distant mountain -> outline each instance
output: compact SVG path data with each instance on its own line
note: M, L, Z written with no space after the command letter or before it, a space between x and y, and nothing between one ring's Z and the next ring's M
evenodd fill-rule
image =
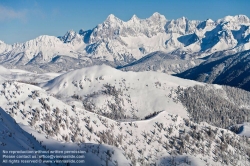
M176 75L180 77L199 81L209 83L228 85L237 87L250 91L250 51L245 51L243 52L238 53L231 55L225 55L217 53L212 55L208 57L206 61L195 67Z
M229 16L215 21L208 19L204 21L190 20L184 17L174 20L168 20L162 15L156 12L152 16L146 19L140 19L134 14L131 19L125 22L111 14L107 18L104 22L98 25L94 28L86 31L82 30L78 33L74 31L69 31L63 36L57 37L44 35L23 43L18 43L10 45L0 42L0 64L10 68L16 67L28 70L32 68L38 72L42 72L48 70L66 70L72 68L79 68L99 64L107 64L113 66L123 66L135 61L149 54L157 51L161 51L165 54L170 53L187 59L206 56L215 52L226 50L230 50L235 53L250 49L250 44L249 40L250 36L250 21L248 17L243 15ZM66 68L61 67L55 59L57 57L62 58L60 64L65 65L69 61L74 63ZM61 57L68 57L73 60L67 60Z
M156 51L156 52L151 53L138 60L124 66L122 66L116 67L119 69L123 71L133 71L137 72L142 71L156 71L170 74L174 74L182 72L195 66L205 61L202 59L194 59L190 58L186 59L173 53L165 53L160 51Z

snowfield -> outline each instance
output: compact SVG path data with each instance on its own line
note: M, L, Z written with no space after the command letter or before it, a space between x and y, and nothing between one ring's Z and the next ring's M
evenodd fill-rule
M101 66L95 66L72 71L55 78L56 79L51 80L46 83L42 83L41 86L51 94L58 96L63 100L69 103L78 103L76 105L97 113L100 114L107 112L118 111L132 118L137 118L142 119L146 116L155 112L165 111L179 115L183 117L187 118L187 113L184 107L179 103L173 101L169 96L172 91L179 86L181 87L185 87L197 85L203 85L200 83L175 77L166 74L148 71L149 72L123 72L102 64ZM118 108L113 108L113 104L118 105ZM115 119L122 119L125 117L115 117Z

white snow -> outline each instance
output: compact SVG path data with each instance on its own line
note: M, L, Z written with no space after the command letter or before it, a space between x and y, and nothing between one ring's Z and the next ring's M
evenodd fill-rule
M4 75L11 74L11 71L4 67L0 65L0 75Z
M131 115L130 110L138 110L133 113L140 118L143 118L153 112L166 111L170 113L174 113L187 118L187 113L181 103L177 103L168 97L172 90L178 87L187 87L197 85L201 85L203 84L193 81L179 78L169 75L161 73L148 71L146 72L123 72L102 64L101 66L95 66L72 71L62 75L52 80L42 84L41 86L52 94L62 97L66 102L72 95L81 95L84 101L85 96L105 90L104 85L109 84L117 89L121 89L123 94L119 96L123 102L122 107L125 111L127 115ZM113 96L102 94L98 94L91 98L91 100L95 105L97 109L103 109L107 111L107 106L109 102L116 103Z
M238 126L240 126L240 132L237 134L243 136L250 137L250 123L246 123L248 122L244 123Z
M23 82L36 83L45 82L54 78L62 74L63 73L47 73L39 74L24 70L16 69L8 69L2 66L0 66L0 77L2 77L2 79L10 80L14 80Z
M79 149L87 151L85 158L86 165L104 165L108 162L108 165L115 165L116 160L121 165L146 165L139 162L141 158L147 162L165 165L169 164L175 156L175 163L182 166L187 165L186 157L194 165L222 165L220 161L214 161L217 156L214 150L221 146L222 133L239 143L242 136L250 137L250 123L241 124L240 133L236 135L227 130L214 127L206 123L197 124L192 122L186 126L186 121L189 117L186 109L176 97L174 91L180 88L186 88L192 86L205 84L172 76L162 73L150 71L142 72L124 72L105 65L100 65L71 71L67 73L49 73L39 74L18 69L8 69L0 65L0 149L9 150L45 149L42 145L51 150L72 150ZM43 35L27 42L8 45L0 40L0 49L1 59L5 62L18 59L22 56L30 60L39 55L42 59L38 63L47 63L54 57L58 55L64 55L75 58L83 58L87 56L97 58L101 58L111 61L122 61L126 58L133 58L138 59L153 51L193 53L199 53L203 56L221 50L227 50L237 52L250 49L250 43L244 39L250 34L250 30L244 30L243 26L249 29L250 23L249 18L243 15L230 16L214 21L210 19L203 22L188 19L184 17L176 20L168 20L157 12L150 17L142 20L135 15L128 21L123 21L111 14L103 23L96 26L89 35L89 41L85 43L85 36L71 30L61 37ZM178 141L181 141L180 132L201 132L201 135L207 136L206 131L209 127L216 131L214 138L198 141L194 139L190 142L185 142L187 153L177 156L169 154L179 149ZM245 152L234 148L229 143L228 147L234 155L242 156L242 160L237 161L236 165L244 165ZM123 119L107 118L104 113L114 114L117 110L124 113L128 118ZM204 49L202 42L206 39L215 38L219 40L211 40L208 48ZM155 112L159 114L146 120L142 120L147 116ZM195 41L189 42L189 37L193 34L197 35ZM201 153L201 146L210 151L205 155ZM214 85L207 88L223 89L220 85ZM108 149L112 154L109 161L106 160ZM177 145L169 146L174 139L178 140ZM180 64L173 63L173 68L180 69ZM166 150L163 146L165 141L171 150ZM221 95L228 99L224 90ZM187 36L182 43L179 39ZM134 158L137 164L131 164ZM196 131L191 127L197 126ZM195 66L195 61L190 62ZM238 34L234 37L236 30ZM34 135L36 139L28 133ZM2 156L0 152L0 161ZM188 43L187 47L184 43Z
M243 26L248 27L250 26L250 22L248 17L243 15L227 16L225 18L215 21L208 19L204 21L190 20L184 17L174 20L168 20L162 15L156 12L150 17L146 19L141 19L134 15L127 21L123 21L111 14L107 18L104 22L98 25L88 33L89 37L81 30L81 35L72 30L67 32L64 36L57 38L58 37L44 35L23 43L17 43L12 45L8 45L3 42L0 42L0 54L6 54L8 58L3 61L8 62L14 59L28 58L28 61L41 54L42 56L43 63L48 63L54 57L58 55L64 55L75 58L88 57L99 58L111 61L119 61L124 62L128 58L138 59L146 55L155 51L159 51L170 52L175 51L193 53L200 53L202 57L215 52L230 49L232 49L236 52L238 52L250 49L249 41L246 39L250 32L247 27L245 31L239 31ZM184 37L192 34L197 35L199 39L192 41L187 47L177 39L180 37ZM208 47L203 48L203 39L210 40ZM239 40L231 32L237 32L241 39ZM219 37L218 41L209 39L215 39ZM206 39L208 34L209 34L210 38Z
M0 84L0 105L4 108L5 112L9 113L24 130L35 135L36 139L51 150L83 149L89 152L85 154L86 161L89 165L98 164L105 164L105 160L101 160L101 157L105 159L107 150L114 151L114 155L112 155L109 165L115 165L115 159L121 165L131 165L132 159L128 159L128 155L132 153L138 162L134 165L141 165L138 160L141 156L146 157L148 162L155 162L159 163L161 158L163 163L170 161L165 159L169 157L170 150L166 150L163 146L163 142L169 143L172 139L177 138L181 130L187 132L193 130L190 126L197 125L196 131L203 131L210 127L214 130L216 128L205 123L198 124L191 122L192 124L186 125L182 115L180 114L185 113L184 108L178 112L178 110L174 111L180 103L171 106L172 112L168 109L147 120L142 120L123 122L118 122L83 109L75 108L55 98L53 94L49 94L44 90L36 86L15 82L9 81L4 84ZM148 84L148 88L154 89L160 96L162 92L156 88L164 88L166 92L169 92L168 87L175 87L179 85L183 87L203 84L192 81L185 80L164 74L155 72L141 72L137 73L129 72L122 72L103 65L104 66L95 66L66 73L47 83L51 91L61 91L65 90L65 94L71 93L65 88L58 86L65 81L69 82L64 86L72 88L71 82L82 79L82 83L87 87L81 92L88 91L94 91L102 86L104 82L114 83L115 78L119 87L122 83L122 87L126 87L133 98L133 91L141 93L140 98L145 101L144 104L148 102L150 98L158 97L151 91L146 90L145 84ZM193 148L199 150L192 142L186 142L189 154L183 154L183 157L188 156L191 162L197 165L211 163L215 156L212 150L205 156L197 152L195 157L189 155ZM215 139L212 139L211 146L213 150L221 144L214 140L219 140L222 132L237 141L241 138L224 129L217 128ZM110 135L106 141L117 139L122 136L121 142L116 147L112 146L108 146L102 142L103 145L99 145L101 140L101 136L104 132ZM161 87L157 84L154 88L150 83L155 83L156 80L161 83ZM185 165L180 155L180 159L176 160L179 164ZM207 141L199 141L206 149ZM236 153L236 150L229 145L230 150ZM31 123L35 117L38 117L32 126ZM91 132L86 126L93 127ZM60 124L57 131L55 124ZM48 110L44 104L51 106ZM89 87L90 83L97 87ZM65 137L69 137L69 141L65 141ZM133 103L140 102L137 98ZM75 138L77 143L71 143ZM171 127L173 132L168 132ZM50 135L51 131L56 134ZM97 154L98 146L100 152ZM142 93L148 91L148 94ZM218 161L216 164L221 165ZM59 111L56 113L57 107ZM239 161L238 164L243 164ZM80 92L82 90L76 89Z

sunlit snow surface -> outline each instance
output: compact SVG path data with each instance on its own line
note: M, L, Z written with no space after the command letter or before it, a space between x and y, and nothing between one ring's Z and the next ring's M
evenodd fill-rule
M132 163L132 159L127 157L132 153L136 159L140 159L142 150L144 155L149 163L157 163L163 165L170 165L174 157L174 163L181 165L186 166L188 161L197 166L209 163L216 164L213 160L214 155L212 151L208 152L210 156L199 154L192 156L188 154L180 156L172 155L163 148L162 143L177 138L180 132L185 130L187 132L193 130L190 126L186 126L184 118L188 119L187 109L176 99L175 93L170 93L180 88L185 88L196 85L204 85L204 84L171 76L163 73L159 73L150 71L146 72L124 72L105 65L100 65L81 69L62 74L43 74L45 79L38 79L40 75L26 71L2 69L0 84L0 106L15 119L21 128L13 122L8 129L5 121L10 121L11 117L6 114L1 114L3 118L3 130L7 130L10 132L14 129L18 134L23 130L34 135L38 141L42 141L42 145L52 150L64 150L81 149L87 151L85 155L86 165L98 165L107 163L104 159L108 149L114 153L108 163L110 165L115 165L116 161L121 165L128 165ZM124 103L120 105L125 110L126 115L131 115L132 108L138 119L131 119L115 120L102 116L95 111L91 112L86 110L82 105L83 101L79 101L72 98L73 94L78 94L84 98L89 97L90 101L96 105L96 108L103 108L108 111L112 111L104 107L109 103L116 104L117 100L123 99ZM111 134L109 141L113 139L117 139L123 135L122 143L118 143L117 147L104 144L100 144L101 139L99 134L104 132ZM227 130L219 128L215 138L220 139L222 131L238 140L241 138ZM105 92L104 86L108 84L123 93L115 94ZM215 127L203 123L198 125L197 130L201 131L210 127L215 131ZM146 120L140 120L156 111L161 113ZM0 140L7 144L6 148L13 144L9 138L8 141ZM213 140L210 145L214 148L220 145ZM48 135L54 132L57 123L60 123L56 134ZM197 146L189 142L188 147L191 149ZM19 137L25 139L30 136L24 134ZM27 81L25 76L30 77L34 82ZM222 88L218 85L212 86L220 90ZM172 127L173 131L170 134L167 129ZM39 118L33 123L31 123L36 116ZM21 144L20 140L17 140L17 147ZM69 140L65 141L65 136L69 136ZM29 144L25 143L26 148L29 148ZM33 85L35 81L40 86ZM147 140L143 133L147 133ZM134 165L143 165L138 162ZM47 130L42 126L47 125ZM235 150L229 145L230 150ZM37 144L36 140L31 144ZM79 143L72 143L73 140ZM71 106L75 103L76 107ZM50 108L44 108L50 105ZM163 128L159 127L161 123ZM55 113L58 108L59 112ZM88 127L92 127L91 131ZM99 149L99 153L95 153Z

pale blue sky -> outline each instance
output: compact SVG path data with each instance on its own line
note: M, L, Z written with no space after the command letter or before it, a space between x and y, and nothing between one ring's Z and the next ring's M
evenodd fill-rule
M98 24L104 21L108 15L112 13L119 18L125 21L129 20L134 13L140 18L147 18L155 12L158 12L164 15L168 19L175 19L184 16L189 19L202 20L209 18L215 20L223 17L227 15L232 15L243 14L250 17L250 0L166 0L87 0L10 0L0 0L0 40L10 44L17 42L23 42L34 38L40 35L50 35L59 36L64 35L67 31L72 29L78 32L81 29L92 29Z

